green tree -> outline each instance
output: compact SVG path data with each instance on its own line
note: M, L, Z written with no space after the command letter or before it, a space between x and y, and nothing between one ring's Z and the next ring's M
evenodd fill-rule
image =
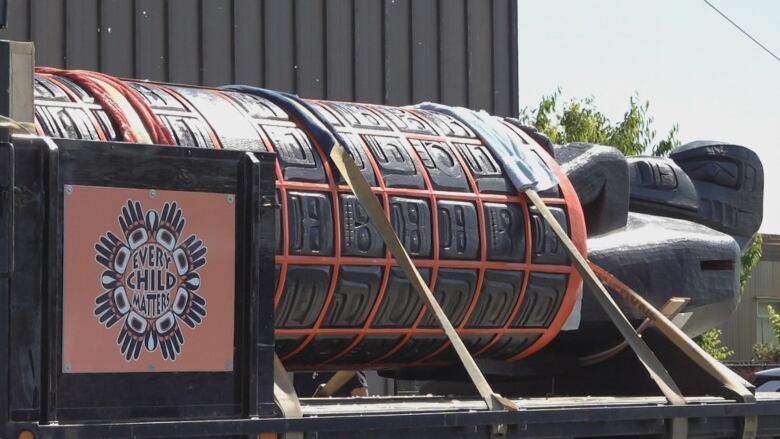
M741 293L743 293L748 281L751 277L754 269L761 259L763 246L763 236L760 234L756 234L748 246L743 253L741 259L741 263L742 267L740 275L740 281Z
M707 353L717 360L722 361L729 359L730 357L734 355L734 351L723 345L721 340L722 332L721 330L714 328L697 337L696 341Z
M650 106L648 101L642 101L636 93L628 99L628 108L621 119L616 121L611 120L597 108L593 97L578 98L565 101L561 98L561 88L544 97L536 107L527 107L521 110L520 119L523 123L534 126L537 130L546 135L556 144L564 144L574 142L593 143L614 146L626 155L650 154L656 156L666 156L681 143L678 138L679 128L676 123L667 131L665 136L658 138L654 125L655 121L649 111ZM760 259L763 239L758 233L742 255L742 270L739 277L742 291ZM696 339L698 343L714 357L723 361L733 355L733 351L721 345L721 330L712 329Z
M776 311L773 306L767 304L767 310L769 315L769 319L775 336L775 340L767 343L758 343L753 346L753 361L762 362L776 363L780 362L780 312Z
M594 97L587 97L562 101L560 88L553 93L543 97L537 107L525 107L520 114L520 121L533 126L542 133L548 136L554 143L563 144L574 142L594 143L613 146L619 149L626 155L636 155L646 153L665 157L673 148L680 145L678 138L678 127L675 123L664 138L657 139L654 119L649 113L649 101L642 102L637 94L629 98L628 107L621 120L612 121L596 107Z
M770 305L767 305L767 308L770 320L775 337L776 341L780 342L780 313L774 309L774 307Z

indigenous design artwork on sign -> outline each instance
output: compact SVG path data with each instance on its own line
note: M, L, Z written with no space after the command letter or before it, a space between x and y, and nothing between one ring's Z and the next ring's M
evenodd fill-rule
M235 357L236 267L236 195L225 193L78 185L65 185L63 192L62 372L68 374L99 373L232 372Z
M165 360L175 361L185 343L180 323L194 329L202 323L207 314L207 300L197 293L201 285L200 269L207 264L207 246L195 233L187 236L185 212L174 202L166 202L160 211L153 209L144 210L139 200L128 200L119 213L118 221L123 233L121 237L110 231L103 233L95 244L95 260L104 268L100 280L103 290L95 299L94 316L107 328L120 327L116 342L126 361L131 362L139 359L142 349L151 352L159 350Z

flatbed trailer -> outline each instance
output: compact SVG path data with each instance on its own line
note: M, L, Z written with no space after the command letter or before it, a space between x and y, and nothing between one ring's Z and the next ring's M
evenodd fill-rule
M757 393L757 403L748 405L717 397L689 397L689 405L682 407L669 406L663 397L565 397L514 399L521 411L485 411L481 400L461 400L430 396L300 399L304 417L297 419L273 418L152 422L115 422L88 424L18 425L17 428L29 428L40 438L101 437L156 437L251 436L267 433L306 432L305 437L332 438L490 438L491 426L498 424L507 425L506 438L554 438L669 437L669 419L683 417L689 419L689 437L704 438L733 438L741 435L741 416L758 415L758 437L780 437L780 396L776 393Z
M271 188L267 171L275 160L271 154L200 150L116 143L48 139L31 136L8 136L0 145L0 162L5 178L1 183L0 248L15 255L13 268L5 257L0 292L0 330L2 336L0 398L4 438L136 437L253 437L259 434L302 434L306 437L372 438L385 437L517 437L556 438L597 437L670 437L671 419L687 419L689 437L714 438L743 437L743 418L757 416L757 438L780 436L780 393L758 393L753 404L715 396L688 396L686 406L670 406L664 397L579 397L513 398L519 411L487 410L483 400L473 397L457 398L434 396L339 398L300 398L300 417L284 417L284 405L274 399L271 347L263 337L272 337L272 325L261 324L271 320L267 307L252 307L236 320L257 325L256 338L248 337L238 344L238 350L256 348L256 357L239 352L231 373L173 373L160 380L159 374L70 374L61 369L62 337L57 327L40 320L28 326L35 334L26 337L14 324L26 318L18 289L37 276L36 283L53 288L53 295L30 293L30 297L51 301L43 312L52 312L51 320L61 323L59 286L60 270L45 267L62 267L62 200L83 185L95 185L122 190L138 187L158 191L192 189L237 193L238 228L247 240L262 255L262 233L268 233L271 218L260 203L248 203L250 199L262 201ZM234 175L206 176L198 181L168 178L171 172L195 176L208 163ZM18 368L20 349L45 359L35 374ZM35 229L49 230L42 235L59 237L35 249L31 244L39 238L30 233ZM248 297L261 298L259 285L246 278L246 287L256 292ZM237 272L250 275L241 269L256 260L237 260ZM29 390L38 396L28 401L18 397ZM260 279L268 275L269 260L260 274ZM237 327L237 335L250 333ZM50 339L40 336L52 330ZM224 381L229 374L236 381ZM159 393L149 385L161 387Z
M0 131L0 437L21 439L93 437L241 437L378 438L382 437L479 438L680 437L679 423L685 422L686 438L780 437L780 394L758 393L751 403L723 397L687 395L683 405L673 405L664 397L555 396L546 398L511 398L505 404L518 410L489 409L484 398L430 396L338 398L300 398L283 389L290 384L274 353L274 308L270 285L274 283L274 181L275 153L234 151L97 141L67 140L19 133L24 127L6 119ZM231 258L213 263L223 271L234 275L222 298L229 301L230 319L220 322L227 329L231 358L224 362L210 351L199 351L198 361L212 361L190 369L158 370L170 364L99 365L101 358L79 359L78 341L67 337L68 325L78 325L85 313L74 312L74 281L78 281L80 264L94 264L96 235L82 239L73 226L102 215L116 221L117 209L105 201L140 199L149 206L177 201L188 204L188 220L228 212L232 222L219 230L196 229L213 234L209 243L220 243ZM0 46L8 60L0 79L6 86L4 108L8 116L24 120L23 114L33 110L30 95L31 53L6 42ZM94 319L95 303L87 303L86 315ZM74 258L86 249L89 260Z

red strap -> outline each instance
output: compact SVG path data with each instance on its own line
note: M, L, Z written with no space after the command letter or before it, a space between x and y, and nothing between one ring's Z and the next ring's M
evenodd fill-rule
M124 141L138 143L139 139L133 130L132 125L123 110L99 82L103 82L113 87L126 98L141 120L148 132L152 143L172 145L176 144L170 131L159 118L138 91L134 89L122 81L102 73L82 70L66 70L48 67L36 67L36 72L65 77L86 89L98 102L116 123Z
M114 77L98 72L81 70L77 72L103 81L113 86L129 101L131 105L136 111L149 132L152 140L155 144L177 145L168 127L162 122L142 95L134 88L130 86L125 82Z
M114 100L107 91L91 78L76 71L71 71L48 67L36 67L35 72L64 77L76 83L89 92L108 114L111 119L117 124L119 133L124 141L135 143L140 142L132 128L132 126L122 109Z

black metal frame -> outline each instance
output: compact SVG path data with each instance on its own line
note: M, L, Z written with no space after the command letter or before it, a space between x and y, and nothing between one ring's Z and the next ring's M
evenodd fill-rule
M9 320L4 317L9 315L9 309L11 281L13 270L14 238L14 217L13 213L14 197L14 147L9 141L9 132L3 129L0 133L0 429L9 422Z
M317 438L380 438L415 437L438 438L485 438L489 436L490 425L508 424L507 438L548 438L634 436L667 437L670 419L678 417L690 418L690 437L723 438L737 437L741 430L739 418L750 414L759 416L759 437L771 437L780 435L780 399L755 405L736 403L722 403L681 406L627 405L585 407L557 407L516 412L496 411L453 411L440 413L410 412L394 414L383 414L310 417L298 419L275 418L160 422L107 423L79 425L42 425L18 424L17 429L29 428L38 438L64 439L70 437L197 437L236 435L247 436L267 432L286 432L293 431L316 432Z
M102 420L233 418L276 415L277 409L273 402L273 370L269 366L273 359L273 296L261 294L261 286L273 284L273 207L274 185L274 154L207 150L27 137L0 144L0 317L0 427L21 420L43 425ZM61 371L63 224L64 186L81 185L236 194L236 263L234 353L233 372L68 374ZM13 328L13 323L22 321L27 328ZM12 249L14 242L23 242L26 246ZM14 175L25 175L14 184ZM15 429L3 430L14 436ZM33 239L41 246L29 245ZM15 215L18 227L12 227ZM11 275L14 262L17 270Z

